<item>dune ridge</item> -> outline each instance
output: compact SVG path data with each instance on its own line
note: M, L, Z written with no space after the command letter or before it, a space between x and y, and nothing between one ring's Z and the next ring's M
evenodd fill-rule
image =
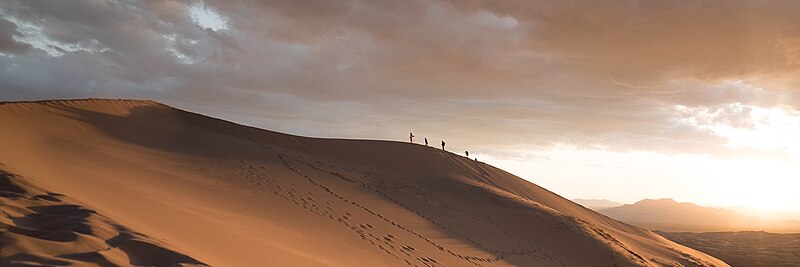
M57 191L89 205L117 223L163 240L163 244L211 266L522 266L728 266L724 262L668 240L652 232L617 221L576 204L534 184L492 166L431 147L388 141L308 138L261 130L177 109L152 101L91 99L5 103L0 104L0 161L7 171L24 176L32 184Z

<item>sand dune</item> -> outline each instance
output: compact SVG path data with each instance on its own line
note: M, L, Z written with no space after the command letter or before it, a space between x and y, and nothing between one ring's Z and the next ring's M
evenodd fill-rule
M214 266L728 266L724 262L673 242L644 229L622 223L585 208L540 187L494 167L430 147L400 142L304 138L248 127L187 112L149 101L105 100L74 100L0 104L0 161L6 171L24 179L24 184L48 190L2 200L26 211L5 212L4 227L19 227L18 218L37 213L48 215L53 210L33 207L66 205L47 202L54 197L68 204L69 213L88 214L88 218L71 218L64 223L77 226L57 241L47 240L47 234L22 234L17 237L26 242L3 242L2 251L22 255L20 262L58 259L66 265L93 264L102 258L116 265L139 264L139 260L159 260L190 264L205 263ZM145 258L124 248L124 242L143 244L160 252ZM74 245L88 248L62 253L61 247ZM116 235L123 235L123 243L109 242ZM85 253L75 257L60 257L66 253ZM79 228L94 227L101 230L83 231Z
M124 265L186 266L203 264L192 258L172 250L168 246L116 223L110 219L62 194L46 191L30 184L23 178L0 170L0 211L3 215L0 219L0 244L4 244L0 252L0 265L44 265L53 266L80 265L88 263L101 266Z

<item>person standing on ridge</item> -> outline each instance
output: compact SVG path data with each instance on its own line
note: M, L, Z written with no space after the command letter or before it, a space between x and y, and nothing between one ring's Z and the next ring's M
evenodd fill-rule
M413 137L414 137L413 133L409 133L409 139L410 143L413 143Z
M445 150L445 142L443 141L441 141L442 150Z
M469 152L467 151L465 151L466 157L469 157Z
M428 142L427 138L424 138L424 142L427 147L429 143Z

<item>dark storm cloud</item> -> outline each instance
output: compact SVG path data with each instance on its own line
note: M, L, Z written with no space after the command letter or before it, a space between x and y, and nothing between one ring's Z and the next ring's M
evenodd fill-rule
M714 106L736 103L766 106L782 104L800 108L797 88L800 66L800 3L793 1L356 1L84 1L6 1L0 4L4 19L0 21L0 49L15 56L0 57L0 99L18 99L89 96L152 98L183 107L263 127L310 135L368 138L399 138L412 129L459 143L478 143L489 146L567 142L589 145L601 143L616 149L651 149L667 151L724 149L724 139L679 123L675 106ZM205 24L216 12L225 25L216 29Z

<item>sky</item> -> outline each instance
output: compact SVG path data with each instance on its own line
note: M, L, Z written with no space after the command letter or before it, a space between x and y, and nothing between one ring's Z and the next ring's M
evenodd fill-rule
M276 131L316 137L405 140L410 132L435 144L444 139L453 152L469 150L472 157L505 169L568 198L600 198L629 203L646 198L669 198L713 206L743 206L800 213L800 51L800 1L684 0L489 1L471 0L435 1L419 0L263 1L241 0L165 1L78 0L72 1L8 0L0 3L0 101L92 97L151 99L195 112Z

